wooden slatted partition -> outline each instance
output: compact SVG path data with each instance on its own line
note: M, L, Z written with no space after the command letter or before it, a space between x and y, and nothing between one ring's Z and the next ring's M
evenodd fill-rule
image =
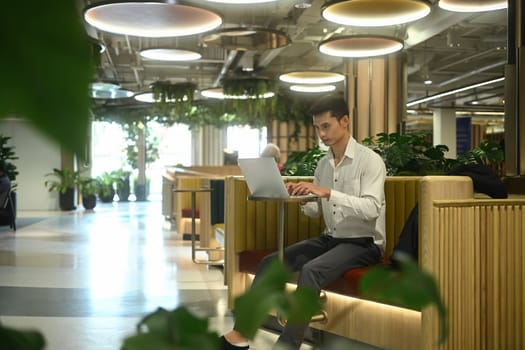
M425 309L422 314L423 349L474 349L489 350L504 349L508 350L525 348L525 327L524 323L525 299L524 281L525 273L525 259L523 255L525 241L522 236L525 232L525 200L433 200L429 202L422 199L425 205L421 213L422 256L421 263L423 268L433 273L439 284L440 290L448 311L450 332L446 342L442 347L437 346L438 332L437 312L433 308ZM426 187L422 183L422 198L440 198L449 183L444 182L441 189L432 182L432 193L426 193ZM451 198L449 194L441 198Z

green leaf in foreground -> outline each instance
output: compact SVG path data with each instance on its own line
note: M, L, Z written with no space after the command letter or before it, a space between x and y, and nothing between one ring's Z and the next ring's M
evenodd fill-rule
M45 340L43 336L40 332L36 331L28 330L18 330L10 328L4 326L0 326L0 344L2 349L19 350L41 350L45 348Z
M285 290L285 284L289 280L291 275L286 269L282 263L275 259L247 292L236 299L235 304L236 329L246 337L252 340L257 331L266 320L270 311L275 310L284 318L293 323L299 323L308 321L314 315L318 314L321 310L321 305L319 299L319 295L309 288L298 288L293 294L288 294Z
M441 344L446 340L448 333L448 325L446 309L440 295L438 287L436 282L432 275L421 270L417 264L409 256L399 254L397 258L399 262L399 270L394 270L385 266L377 266L372 268L363 277L359 286L361 294L371 299L389 303L416 310L420 310L427 306L434 304L437 308L440 322L440 332L439 343Z
M137 334L129 337L125 339L122 350L168 350L172 349L183 350L195 350L202 349L217 350L220 348L219 335L215 332L208 331L208 320L194 316L184 307L180 307L170 312L161 308L146 316L137 326Z
M0 75L2 79L0 90L0 118L16 116L27 119L42 132L72 151L82 154L86 139L91 101L88 88L94 73L92 54L92 46L82 24L80 13L76 7L76 2L69 0L43 1L8 1L0 12L0 31L5 34L0 63Z

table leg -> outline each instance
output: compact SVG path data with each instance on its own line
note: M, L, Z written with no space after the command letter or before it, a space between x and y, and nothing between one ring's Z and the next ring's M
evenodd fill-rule
M284 205L285 205L284 201L279 201L278 204L278 256L280 261L283 261L284 257Z

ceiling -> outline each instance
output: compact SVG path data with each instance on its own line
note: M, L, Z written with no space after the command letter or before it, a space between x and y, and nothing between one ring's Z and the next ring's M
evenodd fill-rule
M239 51L206 44L202 38L210 33L170 38L152 38L118 35L100 31L86 23L85 27L90 36L100 41L105 47L96 79L120 84L122 88L137 92L150 91L150 84L159 81L183 82L190 81L197 84L198 89L220 87L221 79L229 74L253 67L257 74L276 79L280 73L299 70L327 70L342 73L344 59L321 54L318 49L318 42L336 35L369 33L393 35L404 40L408 79L408 102L475 83L503 77L506 59L507 33L507 10L479 13L456 13L443 10L437 6L437 0L433 0L431 15L410 24L377 28L346 27L326 21L320 14L324 0L313 0L311 8L303 9L293 7L298 0L281 0L271 3L247 5L230 5L200 0L180 2L211 10L221 15L223 22L219 29L243 27L252 27L283 31L291 39L291 43L284 47L270 50L258 49ZM503 111L503 81L427 102L416 104L410 107L418 110L453 106L457 109ZM159 46L197 50L203 55L198 61L179 62L148 61L139 55L140 50ZM97 103L107 105L136 103L132 98L115 100L97 99ZM81 4L81 8L98 2L84 0ZM434 81L429 86L422 83L427 77Z

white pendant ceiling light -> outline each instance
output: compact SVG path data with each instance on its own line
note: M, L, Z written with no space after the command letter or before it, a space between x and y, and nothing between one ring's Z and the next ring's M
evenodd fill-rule
M278 0L206 0L209 2L219 3L230 4L252 4L265 3L277 1Z
M103 31L120 34L144 37L171 37L197 34L215 29L222 24L222 18L217 14L207 10L191 6L153 1L135 2L129 1L97 4L87 7L84 11L84 17L87 23Z
M323 53L332 56L340 57L357 58L380 56L390 54L401 50L404 46L402 42L395 38L383 36L375 36L358 35L354 36L344 36L336 37L323 41L319 45L319 50Z
M324 85L308 85L304 84L306 85L294 85L290 86L290 90L297 92L310 93L314 93L329 92L337 90L335 85L326 84Z
M194 51L180 49L162 48L151 48L149 49L145 49L140 52L141 57L151 60L168 61L187 61L198 60L203 56L199 53Z
M322 17L331 22L351 26L377 27L382 26L396 25L411 22L422 18L428 15L431 9L429 3L424 0L342 0L337 1L330 1L323 5L321 9Z
M313 71L297 71L281 74L279 77L280 80L287 83L298 84L327 84L336 83L344 80L345 76L342 74L333 72Z
M133 96L134 92L120 88L120 85L112 83L104 82L96 82L91 84L90 83L91 93L91 97L95 99L115 99L128 98Z
M507 8L509 2L505 0L439 0L439 7L445 10L457 12L481 12L498 10Z
M200 91L200 94L205 97L215 99L223 99L225 98L223 89L221 88L207 88L209 89L204 89Z

